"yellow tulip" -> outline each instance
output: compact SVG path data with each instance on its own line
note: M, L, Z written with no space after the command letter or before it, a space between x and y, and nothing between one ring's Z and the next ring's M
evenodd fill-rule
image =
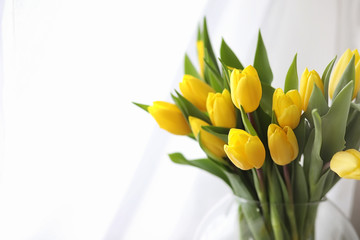
M265 156L265 149L263 144L257 136L253 136L243 130L234 128L230 130L228 137L228 145L225 145L224 148L227 155L234 165L243 170L248 170L254 168L260 168L264 164Z
M324 95L324 86L322 81L318 73L314 70L313 69L310 73L307 68L306 68L302 75L300 85L300 94L302 102L302 108L305 112L306 111L309 101L311 95L314 87L314 82L316 85L322 92Z
M215 92L209 85L199 79L196 78L190 75L184 75L183 80L179 85L180 86L180 90L185 98L193 104L202 111L206 111L206 103L207 97L209 92Z
M360 180L360 152L354 149L349 149L349 150L337 152L332 158L330 162L330 166L331 170L337 173L340 177L344 178Z
M206 105L209 116L213 125L216 126L223 127L232 128L236 126L236 119L235 108L232 102L230 94L228 90L224 89L222 93L209 93L207 99Z
M275 124L270 124L268 128L268 144L271 156L274 162L279 165L288 165L291 161L295 160L299 152L297 139L294 133L290 127L286 126L282 128Z
M169 103L167 102L157 101L153 103L153 106L149 106L148 109L149 112L154 118L160 127L161 128L171 133L178 135L186 135L190 133L191 133L190 127L189 126L187 122L179 108L174 104Z
M333 95L336 88L339 82L339 81L343 74L353 55L355 55L355 85L353 94L352 98L353 100L356 96L359 90L360 86L360 56L357 49L353 50L347 49L343 54L336 65L332 74L329 85L329 93L331 100L333 97Z
M239 110L241 105L247 113L255 111L258 107L262 96L262 90L261 83L259 77L255 68L250 65L243 70L233 69L230 79L231 96L234 104Z
M221 158L225 156L224 148L225 142L219 138L201 128L203 126L208 126L209 124L202 120L194 117L189 116L189 120L190 124L193 134L197 139L200 133L201 143L202 145L217 157Z
M273 97L273 105L272 107L275 112L276 117L279 124L282 127L288 126L293 129L297 127L299 123L301 114L301 98L299 92L296 90L290 90L285 95L282 89L279 88L274 91Z
M202 40L198 40L197 43L197 48L198 58L200 69L201 76L204 76L204 55L205 57L204 52L204 42Z

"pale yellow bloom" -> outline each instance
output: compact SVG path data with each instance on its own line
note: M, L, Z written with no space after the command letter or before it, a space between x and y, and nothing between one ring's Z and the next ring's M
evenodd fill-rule
M153 117L161 128L171 133L178 135L186 135L190 133L191 133L190 127L189 126L187 122L179 108L174 104L172 104L167 102L157 101L153 103L153 106L149 106L148 109L149 112Z
M322 92L324 95L324 86L322 81L318 73L314 70L310 71L306 68L302 75L300 85L300 94L302 102L302 108L305 112L307 110L308 104L315 84Z
M193 104L202 111L206 111L206 103L207 97L209 92L215 92L210 86L201 80L194 77L188 74L184 75L183 80L179 85L180 86L180 90L185 98Z
M290 90L285 95L282 89L279 88L274 91L273 97L273 103L272 107L275 112L276 117L279 124L282 127L288 126L293 129L297 127L299 123L301 114L301 98L299 92L296 90Z
M247 113L255 111L258 107L262 96L262 90L261 83L259 77L255 68L250 65L243 70L235 69L232 72L230 79L231 96L234 104L239 110L241 105Z
M230 130L228 137L228 145L225 145L224 148L227 155L234 165L243 170L248 170L254 168L260 168L264 164L265 156L265 149L263 144L257 136L253 136L241 129L236 129L234 128Z
M333 95L336 88L339 82L339 81L343 74L353 55L355 55L355 85L353 94L352 98L353 100L356 96L359 90L360 86L360 56L357 49L353 50L347 49L343 54L336 65L332 74L329 85L329 93L331 100L333 97Z
M282 128L275 124L270 124L268 128L268 144L271 156L274 162L279 165L286 165L295 160L299 152L297 139L294 133L290 127L286 126Z
M201 143L202 145L217 157L221 158L225 156L224 148L225 142L219 138L208 132L202 129L201 126L208 126L209 124L202 120L194 117L189 116L189 122L193 133L197 140L200 133Z
M336 172L340 177L345 178L360 180L360 152L354 149L349 149L349 150L337 152L332 158L330 163L330 167L332 171Z
M232 102L230 94L228 90L224 89L222 93L209 93L207 99L206 105L209 116L213 125L216 126L223 127L232 128L236 126L236 119L235 108Z
M201 76L204 76L204 55L205 57L204 52L204 42L202 40L198 40L197 43L197 48L198 58L200 69Z

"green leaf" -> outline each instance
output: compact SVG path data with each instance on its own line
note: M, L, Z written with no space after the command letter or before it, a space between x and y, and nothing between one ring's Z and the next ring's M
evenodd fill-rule
M205 57L204 61L205 65L205 79L208 79L205 81L209 82L210 86L217 92L222 92L223 88L224 90L223 84L223 80L221 76L218 72L218 71L214 69L213 64L211 64L211 61L208 56L207 52L205 52Z
M206 51L211 61L211 63L215 65L211 66L219 73L220 73L219 69L217 65L216 58L212 48L211 43L208 32L206 18L204 18L203 25L203 37L205 54L206 56Z
M333 94L333 99L337 96L342 89L351 81L355 81L355 56L354 54L346 68L337 85Z
M307 124L305 120L305 116L303 114L300 119L299 125L293 131L296 136L298 143L299 150L299 154L297 158L299 161L301 157L301 153L303 152L305 145L306 141L304 140L308 139L306 137L306 130Z
M313 127L312 111L315 109L317 109L319 115L322 116L328 112L329 108L325 98L322 92L317 86L314 82L313 90L310 97L307 109L304 114L311 124Z
M273 75L269 62L266 49L261 35L261 33L259 30L257 46L254 61L254 67L257 71L261 82L266 83L270 86L273 79Z
M360 107L358 104L352 103L351 102L351 106L353 110L353 115L350 121L348 121L346 131L345 137L346 145L346 149L359 149L360 145L360 137L359 139L360 133Z
M327 66L324 71L322 76L322 80L324 84L324 94L326 102L328 102L328 90L330 78L333 67L337 57L335 57Z
M148 112L148 109L149 105L142 104L134 102L131 102L134 104L147 112Z
M260 105L264 112L270 116L272 116L272 104L273 94L275 90L273 87L268 84L262 82L261 84L262 86L262 97L260 101Z
M218 137L224 141L224 142L228 143L228 136L230 129L228 128L212 126L202 126L202 130L203 129L208 132Z
M250 121L242 106L241 107L240 112L241 110L241 115L242 121L246 131L253 136L257 136L257 134Z
M293 162L294 166L293 179L294 202L297 203L307 203L308 201L309 196L308 189L308 185L305 176L304 171L302 167L298 162ZM302 205L303 204L299 204L297 205L296 206L295 211L297 218L297 223L300 234L301 233L304 227L304 226L306 219L306 213L307 209L306 204Z
M229 92L231 91L230 88L230 77L229 70L226 65L222 60L223 59L219 59L220 63L221 61L222 68L223 78L222 76L223 80L223 84L224 88L226 88Z
M185 54L184 63L184 68L185 74L186 74L190 75L199 79L203 79L202 78L195 68L187 54Z
M237 57L231 49L226 43L223 38L222 41L220 51L220 56L223 62L224 63L228 66L234 68L240 69L244 69L243 65L241 63Z
M292 64L290 66L286 76L284 89L285 93L293 89L298 89L298 81L297 64L297 54L295 54Z
M228 177L225 173L225 168L220 166L220 165L213 161L209 159L205 158L204 159L188 160L180 153L171 153L173 154L169 154L170 159L175 163L180 164L188 165L197 167L206 171L220 178L221 179L228 185L232 188L232 186Z
M332 156L337 152L343 150L345 146L345 139L344 141L346 131L347 119L349 112L350 105L353 92L353 81L351 81L342 89L336 97L334 101L327 114L322 117L322 132L323 146L327 146L321 149L321 156L323 160L327 162L331 160Z
M323 142L322 135L322 124L320 116L317 111L316 109L312 111L312 114L315 128L314 129L314 143L311 150L310 165L309 174L309 178L310 192L312 192L314 184L319 180L321 173L323 165L323 161L320 155L322 143ZM323 144L323 146L328 146L325 144Z
M172 97L176 105L179 107L183 114L186 120L188 121L189 116L192 116L200 119L210 124L211 124L210 118L205 114L202 112L190 102L175 90L176 93L178 97L175 97L175 96L171 94Z

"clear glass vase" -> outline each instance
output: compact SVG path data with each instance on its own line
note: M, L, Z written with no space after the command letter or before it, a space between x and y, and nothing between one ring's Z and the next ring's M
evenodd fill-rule
M230 195L228 195L212 208L199 225L195 235L194 240L258 240L270 239L299 240L358 240L359 238L351 224L341 211L329 200L325 200L303 204L274 204L268 203L262 204L256 201L250 201ZM271 216L263 216L263 208L268 208Z

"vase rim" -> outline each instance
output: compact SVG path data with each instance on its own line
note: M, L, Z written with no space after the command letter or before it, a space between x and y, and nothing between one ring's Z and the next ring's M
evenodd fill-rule
M290 203L284 202L270 202L268 201L264 203L260 202L262 201L256 200L243 198L235 195L233 195L234 198L236 202L240 203L257 204L263 204L280 205L285 205ZM314 201L310 201L299 203L301 202L293 203L295 205L318 205L321 203L330 201L325 197L324 197L320 200Z

